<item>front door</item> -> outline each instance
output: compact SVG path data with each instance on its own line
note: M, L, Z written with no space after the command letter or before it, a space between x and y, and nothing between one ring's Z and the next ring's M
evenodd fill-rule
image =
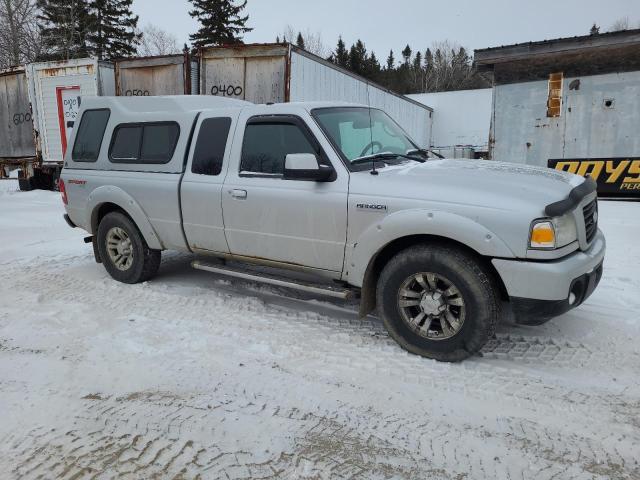
M287 154L314 153L321 164L332 164L327 155L327 144L323 147L313 133L314 126L305 122L301 117L286 115L270 115L249 118L244 125L243 143L235 149L236 161L231 163L224 186L222 198L225 232L231 254L258 258L336 272L342 271L346 238L347 216L348 175L342 165L332 165L336 171L332 181L320 182L301 180L287 180L283 178L284 162Z

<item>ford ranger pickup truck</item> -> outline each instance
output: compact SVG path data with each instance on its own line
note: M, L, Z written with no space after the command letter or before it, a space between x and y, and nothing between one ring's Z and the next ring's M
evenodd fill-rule
M595 289L601 277L606 241L598 226L598 204L594 180L548 169L492 161L442 160L420 147L382 110L344 103L296 103L260 105L220 97L182 96L177 97L84 98L65 159L60 184L68 225L86 230L96 258L113 278L126 284L147 281L157 273L164 249L196 253L195 268L233 277L343 298L360 298L360 316L377 311L392 338L410 352L442 361L459 361L478 352L493 335L503 306L512 309L517 322L537 325L580 305Z

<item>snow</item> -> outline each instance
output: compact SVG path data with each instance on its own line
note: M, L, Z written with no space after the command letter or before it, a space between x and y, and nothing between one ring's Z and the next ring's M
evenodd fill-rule
M602 284L583 306L541 327L518 327L506 320L481 355L460 364L442 364L405 353L389 339L377 318L358 320L354 305L291 294L285 290L225 279L190 269L191 256L166 253L157 279L134 286L115 283L93 259L90 245L83 244L83 232L66 227L59 194L41 191L17 192L17 181L3 180L0 184L0 468L2 478L153 478L292 478L579 479L640 478L640 356L637 339L640 334L640 249L640 203L601 201L599 217L609 245Z

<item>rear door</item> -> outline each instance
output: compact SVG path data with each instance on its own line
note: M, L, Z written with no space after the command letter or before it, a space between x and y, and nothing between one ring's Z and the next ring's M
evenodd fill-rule
M263 114L243 114L239 121L229 169L222 196L225 230L230 253L335 272L342 272L346 237L347 219L348 173L308 113L301 109L295 114L267 114L275 111L266 106ZM327 183L302 180L284 180L283 175L284 161L287 154L314 153L322 163L330 163L336 171L335 178Z
M189 159L180 189L184 230L190 250L199 250L228 253L229 249L224 233L221 198L224 178L228 164L228 159L235 127L240 109L230 109L228 110L217 110L215 114L209 113L201 116L198 120L194 132Z

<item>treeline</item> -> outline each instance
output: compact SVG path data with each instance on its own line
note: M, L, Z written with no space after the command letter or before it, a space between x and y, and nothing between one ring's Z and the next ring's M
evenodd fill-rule
M472 67L472 59L464 48L454 45L447 41L439 42L424 51L414 51L408 44L402 51L397 59L392 49L385 61L381 63L373 52L369 53L360 39L348 49L341 37L335 49L328 58L332 63L349 70L394 91L404 94L482 88L490 85ZM297 43L300 45L300 36Z

